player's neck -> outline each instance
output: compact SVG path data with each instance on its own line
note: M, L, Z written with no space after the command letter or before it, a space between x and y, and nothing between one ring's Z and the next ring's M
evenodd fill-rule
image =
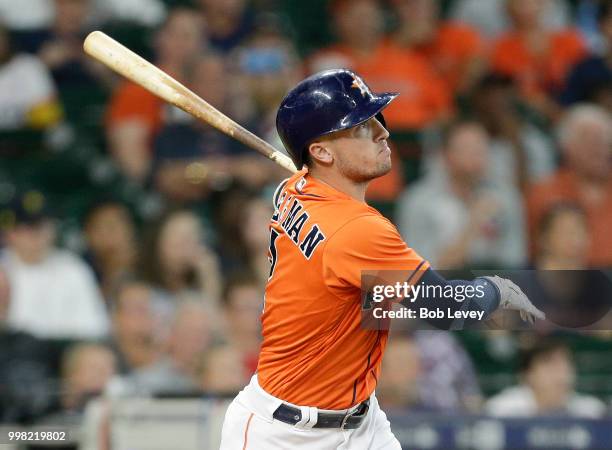
M341 175L334 171L318 168L314 170L309 170L310 175L322 182L360 202L365 202L365 195L368 184L367 182L357 183Z

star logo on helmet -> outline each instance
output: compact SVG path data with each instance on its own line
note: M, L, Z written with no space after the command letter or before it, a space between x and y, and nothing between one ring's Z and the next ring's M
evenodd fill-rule
M360 92L363 97L370 93L369 89L362 79L356 76L353 76L353 83L351 84L351 88L354 88L359 89Z

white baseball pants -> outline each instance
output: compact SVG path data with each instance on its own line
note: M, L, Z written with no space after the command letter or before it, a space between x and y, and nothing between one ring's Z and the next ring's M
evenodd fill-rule
M302 407L285 402L268 394L259 385L255 374L248 385L242 390L229 406L224 420L220 450L401 450L401 446L391 431L389 422L385 414L380 408L374 393L371 397L369 411L360 427L352 430L314 428L318 412L344 413L348 410L335 411L321 410L311 407ZM273 419L273 413L283 402L302 410L302 419L298 424L292 425Z

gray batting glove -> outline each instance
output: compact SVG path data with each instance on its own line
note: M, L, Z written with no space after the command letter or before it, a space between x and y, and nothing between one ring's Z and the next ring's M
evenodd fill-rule
M502 309L515 310L519 311L522 320L530 322L531 324L535 323L535 319L545 320L545 314L534 306L531 302L518 286L513 282L511 280L502 278L496 275L497 276L488 276L484 277L497 287L500 293L500 306Z

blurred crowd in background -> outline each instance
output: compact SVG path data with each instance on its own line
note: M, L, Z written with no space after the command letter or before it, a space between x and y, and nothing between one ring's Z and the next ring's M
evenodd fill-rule
M371 184L367 200L394 221L406 242L439 269L563 269L612 268L612 4L609 0L317 0L308 2L269 0L0 0L0 422L16 423L79 420L89 400L95 396L230 395L242 388L256 368L260 336L259 319L269 267L267 256L272 189L288 174L266 159L116 75L84 55L81 42L92 29L103 30L159 66L230 117L281 149L275 126L276 110L285 93L304 76L328 68L347 67L359 72L374 91L395 91L401 94L385 112L394 151L394 170ZM541 330L527 334L509 333L398 332L389 342L377 395L387 410L485 413L501 416L553 414L600 418L609 412L612 395L612 333L553 334Z

